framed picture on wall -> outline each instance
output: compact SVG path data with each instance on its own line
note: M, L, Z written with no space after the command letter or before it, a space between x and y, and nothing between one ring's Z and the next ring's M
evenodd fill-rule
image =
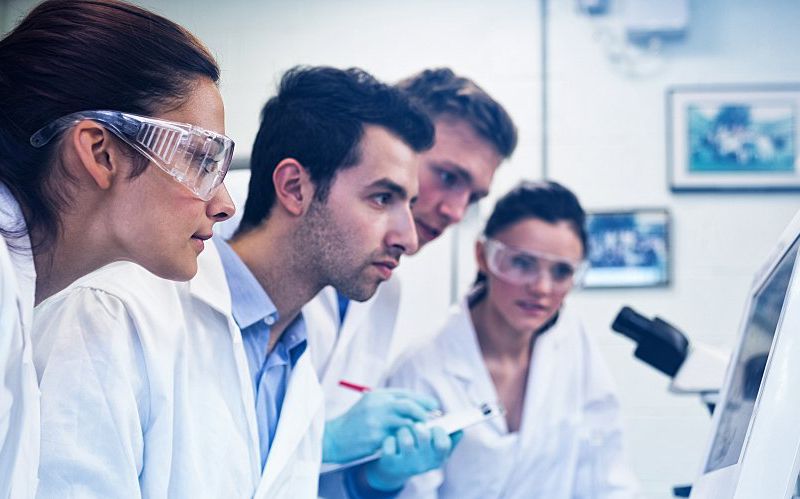
M697 191L736 190L745 191L800 190L800 85L788 85L673 87L667 91L667 137L668 175L672 191Z
M591 288L655 287L668 285L670 273L670 256L669 251L670 217L667 209L649 209L591 212L587 213L587 227L589 251L588 256L589 267L583 279L583 288Z

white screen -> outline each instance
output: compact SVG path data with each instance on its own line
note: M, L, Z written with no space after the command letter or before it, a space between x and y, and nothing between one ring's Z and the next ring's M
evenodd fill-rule
M739 352L732 374L726 399L718 409L722 412L706 466L706 473L738 463L764 373L795 262L800 239L797 239L756 293L752 301Z

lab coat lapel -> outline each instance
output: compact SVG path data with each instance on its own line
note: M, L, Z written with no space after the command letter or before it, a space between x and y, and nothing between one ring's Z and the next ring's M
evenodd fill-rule
M241 332L232 317L230 292L220 257L215 244L208 244L198 258L198 273L189 283L191 295L219 313L221 324L225 324L232 343L238 375L239 384L238 388L242 398L242 409L247 421L247 427L250 440L250 448L252 471L255 477L261 476L260 461L260 453L258 429L255 413L255 401L249 373L249 368L242 341Z
M444 330L442 339L446 345L446 350L454 353L445 358L445 371L458 380L473 405L478 406L483 403L499 403L499 398L490 375L485 365L478 342L476 332L472 323L468 305L465 299L458 305L460 312L451 316ZM508 434L508 428L504 416L491 419L488 424L501 434Z
M308 355L304 353L299 359L293 370L286 392L274 440L269 452L263 474L258 489L261 494L270 490L278 476L282 474L284 468L291 462L298 446L309 431L323 401L322 391Z
M563 336L563 321L559 320L556 324L536 338L533 349L526 388L520 432L521 443L520 448L527 449L539 448L545 440L547 432L554 430L552 421L558 421L563 415L554 415L553 407L559 408L559 401L563 399L563 393L567 388L562 380L569 377L570 373L562 372L569 367L560 362Z

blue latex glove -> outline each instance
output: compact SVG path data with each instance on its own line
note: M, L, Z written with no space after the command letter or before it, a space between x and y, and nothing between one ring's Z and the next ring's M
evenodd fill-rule
M415 475L439 468L450 455L464 433L460 431L448 436L439 426L428 429L416 424L413 428L405 427L400 429L395 436L388 437L383 444L381 458L364 466L363 473L367 484L372 488L379 491L395 491L401 489L407 480Z
M438 403L432 398L406 390L398 389L377 389L367 393L349 410L345 414L326 422L323 441L323 463L342 463L365 457L379 450L385 439L394 434L402 427L410 427L416 423L429 420L429 413L438 408Z

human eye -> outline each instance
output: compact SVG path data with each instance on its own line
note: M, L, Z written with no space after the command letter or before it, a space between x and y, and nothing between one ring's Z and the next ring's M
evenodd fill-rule
M392 201L393 195L387 192L381 192L383 193L378 193L371 196L371 200L377 205L382 207L388 205Z
M205 162L203 166L204 170L207 174L215 174L219 173L221 169L220 162L216 159L211 159Z
M446 169L442 168L437 168L436 171L437 176L441 184L446 187L453 187L458 185L459 181L459 177L454 173Z
M552 267L551 272L553 279L557 281L565 281L573 277L575 270L572 266L566 263L557 263Z
M202 143L195 141L189 144L188 151L191 156L191 161L194 167L206 174L214 175L219 173L222 167L223 158L222 147L215 141L209 140Z
M519 254L511 257L511 264L514 269L525 272L535 271L538 267L538 262L536 258L532 256L523 254Z

